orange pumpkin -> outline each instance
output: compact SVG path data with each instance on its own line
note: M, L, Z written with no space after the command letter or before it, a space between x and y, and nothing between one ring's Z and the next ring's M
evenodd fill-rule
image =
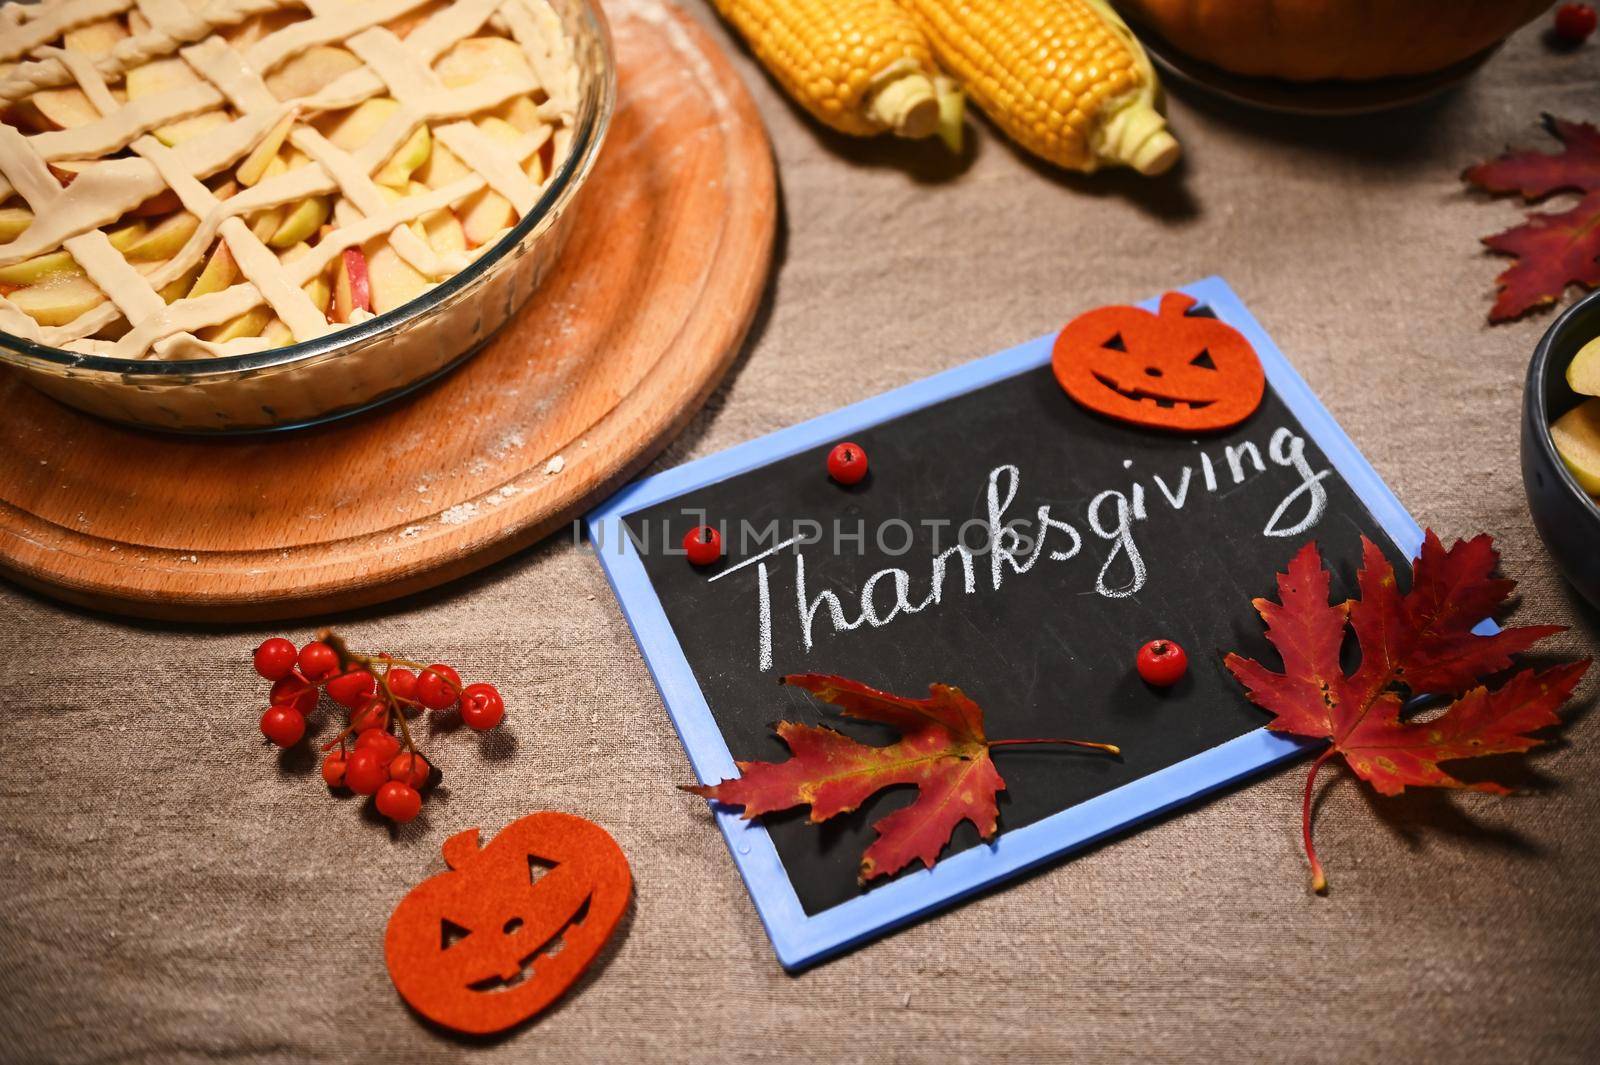
M385 939L385 957L394 984L407 1003L430 1020L461 1032L484 1034L502 1031L538 1013L573 984L606 943L627 907L632 880L626 858L611 836L596 824L568 814L543 811L514 821L481 849L476 828L447 839L442 850L450 870L424 881L405 896L390 918Z
M1207 0L1120 0L1118 8L1186 53L1239 75L1276 77L1299 81L1334 79L1358 80L1428 73L1459 62L1496 43L1549 8L1549 0Z
M1169 292L1162 297L1158 315L1133 306L1104 306L1078 316L1060 332L1053 348L1052 367L1060 385L1079 404L1121 422L1188 433L1225 429L1238 424L1254 412L1264 395L1265 375L1252 345L1237 330L1215 318L1187 313L1197 302L1185 293Z

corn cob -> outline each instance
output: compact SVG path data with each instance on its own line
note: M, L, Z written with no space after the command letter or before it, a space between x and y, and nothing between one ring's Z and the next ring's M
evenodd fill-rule
M1146 54L1122 20L1101 0L899 0L920 24L940 64L953 75L999 127L1027 150L1058 166L1088 172L1105 165L1128 165L1145 174L1161 173L1175 163L1180 151L1160 112L1160 87Z
M910 14L892 0L713 0L715 8L736 28L758 58L794 100L824 124L847 135L870 136L889 130L902 137L921 138L938 131L949 135L960 127L959 91L950 80L939 77L926 40Z

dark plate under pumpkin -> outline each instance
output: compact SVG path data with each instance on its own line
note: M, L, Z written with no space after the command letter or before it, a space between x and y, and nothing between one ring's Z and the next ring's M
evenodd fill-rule
M1422 102L1467 80L1502 46L1499 42L1457 63L1427 74L1356 81L1329 80L1306 82L1234 74L1188 55L1146 26L1134 24L1138 36L1171 85L1192 85L1237 104L1277 113L1307 116L1354 116L1392 110Z
M1580 486L1556 453L1549 429L1550 423L1587 398L1574 393L1567 384L1566 369L1584 343L1600 335L1600 290L1596 290L1563 313L1546 332L1534 351L1525 385L1521 449L1523 479L1534 524L1562 573L1590 603L1600 608L1600 507Z

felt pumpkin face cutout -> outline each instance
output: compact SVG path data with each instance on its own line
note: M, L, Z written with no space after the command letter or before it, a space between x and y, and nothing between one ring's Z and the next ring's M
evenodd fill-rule
M1264 395L1265 379L1259 359L1245 336L1217 319L1187 313L1197 302L1186 294L1171 292L1163 295L1157 315L1133 306L1108 306L1086 312L1069 323L1056 338L1051 362L1058 381L1074 401L1103 415L1132 424L1184 432L1212 431L1233 427L1253 413Z
M422 882L405 896L390 918L385 939L386 960L394 985L409 1005L434 1022L462 1032L484 1034L502 1031L536 1014L563 993L578 978L608 940L626 908L632 886L628 861L610 835L596 824L568 814L542 811L516 820L480 849L479 831L471 828L448 839L442 849L449 870Z

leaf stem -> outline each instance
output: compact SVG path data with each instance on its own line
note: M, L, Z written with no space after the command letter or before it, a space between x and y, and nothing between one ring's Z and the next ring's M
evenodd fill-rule
M1121 751L1117 745L1070 739L1056 738L1026 738L1024 739L1008 739L988 741L988 746L992 748L1004 746L1049 744L1058 745L1067 745L1100 750L1120 757Z
M1303 843L1312 873L1312 888L1315 893L1325 894L1327 890L1327 883L1322 866L1319 860L1314 847L1311 828L1312 820L1312 804L1315 778L1320 768L1337 751L1331 744L1317 758L1312 764L1308 773L1304 792L1302 818Z

